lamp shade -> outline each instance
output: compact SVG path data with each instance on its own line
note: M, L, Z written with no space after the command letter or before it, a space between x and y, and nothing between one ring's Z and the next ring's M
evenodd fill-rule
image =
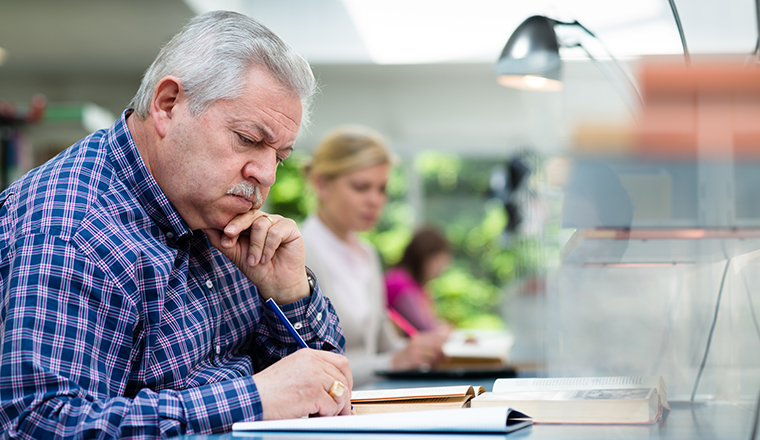
M531 16L518 26L506 44L495 67L499 83L506 86L524 89L541 90L561 90L560 78L561 64L559 53L559 46L554 28L555 21L543 16Z

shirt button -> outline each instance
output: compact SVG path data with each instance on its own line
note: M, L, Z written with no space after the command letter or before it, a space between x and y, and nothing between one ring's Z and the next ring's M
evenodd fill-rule
M297 330L301 329L303 326L302 322L296 322L293 327Z
M221 352L221 346L219 345L217 345L215 349L217 355L219 355Z
M322 313L320 312L318 312L316 316L316 320L319 321L321 321L322 317Z
M174 233L170 232L167 232L165 235L167 239L171 239L170 240L174 238L175 237Z
M205 283L207 287L207 288L212 289L213 287L213 282L211 280L207 280Z

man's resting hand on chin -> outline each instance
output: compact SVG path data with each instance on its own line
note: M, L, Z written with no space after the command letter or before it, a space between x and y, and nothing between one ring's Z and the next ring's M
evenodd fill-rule
M253 210L237 216L228 223L223 231L212 229L204 230L213 246L217 248L235 264L256 286L263 299L273 298L278 304L287 304L308 296L310 291L305 269L305 259L303 239L294 220L277 215L270 215L258 210Z

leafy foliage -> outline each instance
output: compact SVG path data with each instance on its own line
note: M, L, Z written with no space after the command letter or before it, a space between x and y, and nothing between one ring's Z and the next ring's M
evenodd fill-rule
M272 186L264 208L267 211L291 218L300 224L310 212L316 212L317 202L316 197L302 172L302 168L308 159L308 154L302 150L295 150L287 160L283 161L277 171L276 184Z
M389 200L382 217L375 230L362 234L375 245L388 268L400 259L417 223L433 224L441 228L452 245L454 257L451 267L437 279L428 285L440 315L460 328L502 328L504 324L497 312L504 287L531 269L529 249L521 238L511 241L507 248L503 235L508 219L501 201L491 198L489 191L489 178L495 161L464 159L456 155L430 151L418 154L411 167L395 167L392 171L388 187ZM297 152L279 168L276 183L271 190L266 209L302 222L307 214L316 210L316 197L301 173L301 167L306 157L305 153ZM424 198L420 221L415 223L415 210L408 201L409 173L416 173L421 179Z

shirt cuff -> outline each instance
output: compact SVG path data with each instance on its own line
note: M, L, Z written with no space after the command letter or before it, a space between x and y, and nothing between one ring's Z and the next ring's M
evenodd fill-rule
M344 354L345 346L345 341L338 317L330 301L322 295L319 285L317 284L313 294L294 302L280 306L281 309L295 329L308 345L312 348L334 351ZM278 323L278 319L271 310L265 307L265 313L270 323L274 323L270 328L275 338L289 345L297 345L297 341L292 337L284 326Z
M252 376L248 376L187 389L180 392L188 425L188 433L218 433L230 431L233 423L242 421L261 420L263 416L263 410L258 392Z

